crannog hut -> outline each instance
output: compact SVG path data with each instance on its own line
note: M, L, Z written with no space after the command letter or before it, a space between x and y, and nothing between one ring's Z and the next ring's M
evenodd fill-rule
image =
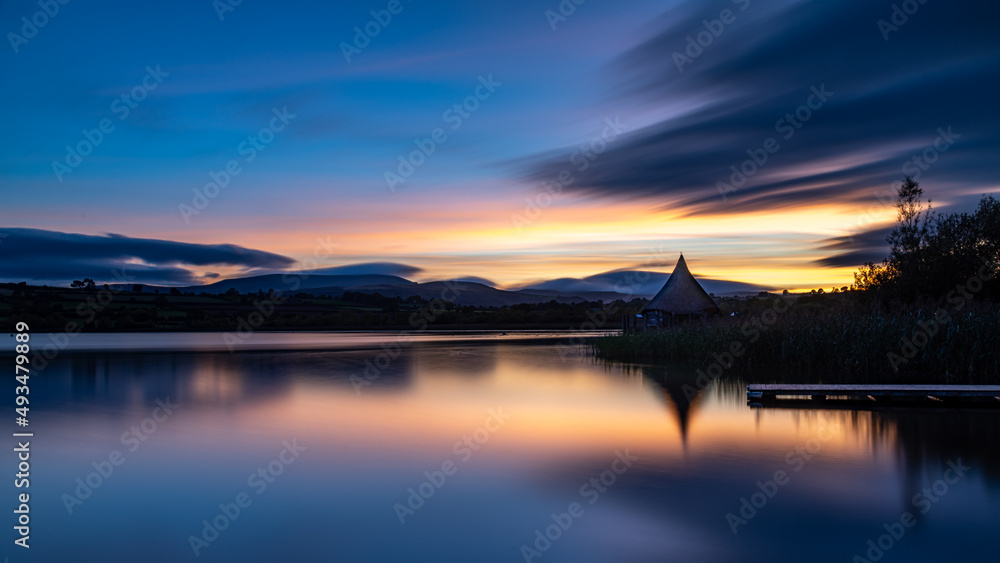
M719 313L719 309L713 299L702 287L690 272L682 254L667 281L663 287L642 310L641 317L636 319L639 330L661 328L671 326L682 320L708 317Z

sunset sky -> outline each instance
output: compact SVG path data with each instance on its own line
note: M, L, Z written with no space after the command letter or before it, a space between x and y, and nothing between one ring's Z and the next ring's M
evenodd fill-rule
M0 103L7 131L0 139L0 280L63 283L86 276L111 282L111 269L126 266L143 282L186 285L260 272L379 262L378 270L420 281L478 275L504 287L620 269L669 270L682 250L696 275L787 289L849 285L855 267L885 255L884 235L896 216L889 197L892 183L913 172L939 210L970 210L982 194L1000 191L1000 32L1000 7L990 2L899 2L863 0L586 1L562 16L558 0L430 2L386 1L242 3L224 12L210 0L169 2L69 2L50 17L32 0L1 1ZM237 171L214 197L197 196L228 167ZM732 167L752 171L742 186ZM360 37L366 26L378 35Z

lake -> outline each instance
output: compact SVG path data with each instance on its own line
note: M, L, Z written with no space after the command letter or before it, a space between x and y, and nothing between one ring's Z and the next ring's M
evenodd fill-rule
M594 562L857 561L996 561L1000 537L1000 410L911 409L874 410L757 409L746 406L745 382L736 377L699 386L694 368L604 363L557 333L431 333L405 339L389 333L256 333L239 342L231 353L221 334L80 334L31 380L31 549L4 548L11 561L177 562L320 561ZM17 464L11 437L5 468L11 477ZM8 480L7 507L16 507L14 483Z

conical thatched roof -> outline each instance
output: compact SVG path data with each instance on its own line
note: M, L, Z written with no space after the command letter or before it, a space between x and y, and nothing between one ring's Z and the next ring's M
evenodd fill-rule
M686 264L682 254L664 286L644 308L644 311L654 310L676 315L699 314L713 314L719 311L718 306L692 275Z

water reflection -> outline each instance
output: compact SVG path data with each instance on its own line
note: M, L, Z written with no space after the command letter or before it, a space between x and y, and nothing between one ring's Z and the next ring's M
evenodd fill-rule
M755 427L760 430L761 424L769 419L786 420L786 416L777 414L778 409L787 412L796 426L801 426L804 416L813 420L818 416L828 423L849 428L852 434L864 438L873 447L882 447L892 449L911 476L928 475L928 467L936 467L962 456L982 470L985 477L995 484L1000 483L1000 448L983 446L1000 443L1000 408L971 408L897 407L888 406L838 408L835 403L821 404L814 407L802 408L751 409L755 416ZM664 398L666 408L676 419L682 442L686 444L691 417L698 417L700 405L708 402L737 411L746 404L746 381L740 378L721 379L706 386L697 369L682 365L665 364L661 365L620 365L629 377L648 383L653 390Z
M942 476L949 461L960 459L972 469L891 553L896 560L942 560L960 540L969 560L987 556L995 545L990 534L999 524L997 411L749 409L740 378L722 379L700 389L695 370L681 366L602 364L581 347L570 353L548 341L416 342L393 349L389 335L365 345L236 353L120 350L103 354L94 349L57 358L33 384L33 429L46 439L37 464L39 547L27 561L69 560L82 545L92 558L110 561L181 561L195 558L186 539L245 487L248 474L275 457L284 440L296 439L308 449L201 558L222 561L254 561L274 558L301 561L524 561L522 548L575 501L585 512L544 554L544 561L849 561L888 522L910 507L912 495ZM167 397L181 406L72 516L66 513L62 495L121 443L119 437ZM394 507L450 460L458 470L401 525ZM780 471L790 479L734 533L727 517ZM481 433L491 411L510 416L499 428ZM591 505L592 480L614 479ZM484 437L469 454L455 445L471 435ZM639 458L620 474L612 470L622 454Z

